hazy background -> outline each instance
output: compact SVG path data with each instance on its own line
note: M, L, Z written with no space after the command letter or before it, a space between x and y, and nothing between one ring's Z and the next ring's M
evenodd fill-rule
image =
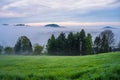
M93 37L93 41L94 39L97 35L99 35L100 32L105 30L108 29L112 30L115 35L115 39L116 41L114 42L118 42L120 40L119 31L120 33L120 28L119 26L115 26L110 28L106 28L105 26L63 26L59 28L50 27L40 26L22 26L6 25L2 25L1 23L0 28L0 45L7 46L12 46L12 47L14 46L16 42L19 37L24 35L28 37L31 41L33 45L37 43L41 44L39 45L43 45L45 46L48 40L51 36L53 33L56 37L62 32L66 33L66 35L70 32L80 32L81 29L86 29L84 30L88 33L91 33Z

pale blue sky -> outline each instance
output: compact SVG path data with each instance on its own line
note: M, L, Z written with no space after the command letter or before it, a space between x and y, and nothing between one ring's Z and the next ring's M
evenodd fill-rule
M120 0L0 0L0 23L31 23L38 22L36 23L43 22L70 22L68 21L75 22L120 22Z

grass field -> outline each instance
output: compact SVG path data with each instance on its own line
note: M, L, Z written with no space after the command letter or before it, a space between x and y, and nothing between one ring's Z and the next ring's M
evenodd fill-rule
M120 80L120 52L117 52L113 53L106 53L97 55L79 56L0 56L0 80Z

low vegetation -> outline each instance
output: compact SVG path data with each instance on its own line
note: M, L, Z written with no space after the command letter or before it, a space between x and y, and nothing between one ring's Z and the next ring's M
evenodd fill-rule
M19 56L11 55L13 56L1 55L0 58L0 80L119 80L120 78L120 52L116 52L114 53L108 53L92 55L84 56L21 56L23 55Z

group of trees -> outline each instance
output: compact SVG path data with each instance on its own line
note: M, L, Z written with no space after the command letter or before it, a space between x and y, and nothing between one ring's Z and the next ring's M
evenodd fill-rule
M114 46L114 35L112 31L110 30L106 30L100 33L100 35L96 37L94 42L92 41L92 37L90 33L87 34L87 36L85 32L83 29L79 32L75 33L70 32L66 37L65 33L61 33L56 39L54 35L53 34L49 40L48 39L47 50L49 55L83 55L94 54L108 52L112 51Z
M114 33L110 30L106 30L102 32L101 33L100 35L96 37L95 42L94 40L95 53L102 53L109 52L113 51L114 45Z
M53 55L82 55L91 54L93 53L93 49L92 44L93 44L92 42L92 38L91 34L88 33L87 36L84 30L83 29L79 32L75 33L70 32L67 37L66 37L65 33L61 33L56 39L54 35L53 34L49 40L48 39L47 48L48 54Z
M9 55L13 54L22 55L20 54L25 55L31 54L36 55L40 55L42 53L43 47L44 46L40 46L39 44L37 44L34 46L34 50L30 40L25 36L20 36L22 37L19 37L14 47L15 48L9 47L8 46L4 48L1 46L0 47L0 53L3 54L1 53L6 54L8 54Z
M109 52L116 50L120 50L120 43L119 43L117 48L114 47L114 35L112 31L110 30L106 30L100 33L101 34L97 36L93 42L92 37L90 33L86 33L83 28L80 32L75 33L71 32L66 36L65 33L59 33L61 34L57 37L56 38L53 34L51 37L48 41L47 45L46 46L47 53L50 55L82 55L95 54ZM33 47L31 43L31 42L26 36L22 36L20 37L19 37L14 47L12 48L13 47L8 47L2 48L4 47L0 46L0 54L8 54L27 55L29 54L38 55L42 54L44 47L39 45L39 44L34 45Z

